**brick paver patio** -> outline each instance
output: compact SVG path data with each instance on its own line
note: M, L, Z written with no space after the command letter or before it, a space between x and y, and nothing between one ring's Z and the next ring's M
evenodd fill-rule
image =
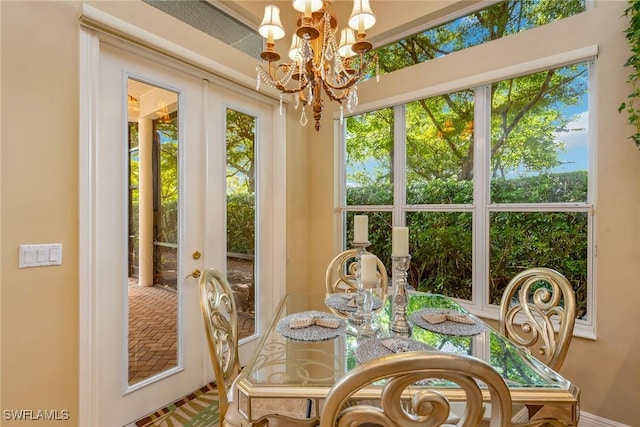
M177 295L175 291L161 287L155 286L150 287L138 286L134 280L129 286L129 383L133 384L172 367L177 364L176 337L176 309ZM254 330L254 321L253 304L245 301L238 301L238 319L239 337L243 338L252 334ZM247 291L240 285L237 300L242 298ZM238 287L232 284L233 289ZM246 310L250 307L251 311Z

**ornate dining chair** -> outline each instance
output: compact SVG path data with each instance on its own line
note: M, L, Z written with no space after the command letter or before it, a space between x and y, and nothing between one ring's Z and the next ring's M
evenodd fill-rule
M522 427L567 427L563 422L549 418L512 424L512 402L510 392L503 378L486 362L471 356L435 351L416 351L393 354L370 360L348 372L336 382L329 391L324 403L320 419L320 427L345 427L349 426L374 427L454 426L459 427L505 427L515 425ZM451 412L451 404L440 390L442 381L458 384L462 392L458 395L465 400L456 406L463 412L461 417ZM376 391L362 390L383 379L385 383ZM490 414L486 414L483 394L489 391ZM424 383L432 382L433 387L409 388L418 381Z
M367 424L387 427L428 425L433 426L445 425L450 416L450 403L435 384L433 388L406 389L417 381L441 381L454 382L460 386L466 401L464 413L457 425L465 427L478 426L482 421L484 413L483 392L477 381L483 382L489 392L492 405L492 411L489 426L494 427L511 425L511 399L509 391L503 379L490 365L474 357L436 351L396 353L371 360L360 365L347 373L331 388L325 401L321 416L320 427L329 427ZM361 391L368 386L382 380L387 380L375 394ZM363 398L375 399L375 405L361 403ZM407 394L411 396L407 402Z
M574 291L570 283L561 273L548 268L536 267L520 272L508 284L501 299L500 312L500 332L517 345L532 353L535 348L536 357L556 371L560 368L565 358L572 338L576 313L576 301ZM554 327L554 321L558 322L558 332Z
M555 371L559 370L568 351L573 334L576 312L576 302L575 293L569 281L559 272L548 268L536 267L525 270L514 276L505 289L501 300L499 324L500 332L515 344L532 354ZM529 415L534 416L543 406L527 406ZM554 326L554 321L558 323L557 332Z
M238 359L238 329L236 303L230 286L223 273L215 269L206 269L199 278L201 312L203 317L208 347L216 384L218 390L220 426L225 427L241 427L241 417L236 399L234 401L235 387L235 382L241 370ZM296 419L275 413L271 415L264 415L256 425L267 425L271 427L287 426L300 427L309 427L317 425L317 419ZM277 405L275 398L269 405Z

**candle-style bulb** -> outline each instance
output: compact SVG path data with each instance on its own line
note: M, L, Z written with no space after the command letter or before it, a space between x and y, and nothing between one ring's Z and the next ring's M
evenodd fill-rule
M393 227L392 234L392 256L404 256L409 255L408 240L408 227Z
M354 215L354 243L364 243L368 242L368 215Z

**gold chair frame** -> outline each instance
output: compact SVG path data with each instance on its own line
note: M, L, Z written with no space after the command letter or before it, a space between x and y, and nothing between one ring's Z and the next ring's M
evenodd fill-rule
M238 355L238 314L232 290L224 274L218 270L212 268L204 271L199 278L201 312L203 317L208 347L219 398L219 411L220 425L224 427L240 427L242 423L237 402L233 396L236 390L234 382L238 377L241 370ZM263 416L253 424L259 426L283 427L287 426L300 427L311 427L318 424L317 417L303 420L276 414Z
M501 300L500 311L500 332L512 341L529 352L536 347L539 359L556 371L560 368L566 356L573 333L576 313L575 293L569 281L560 273L552 269L541 267L536 267L521 272L512 279L507 286ZM546 282L551 288L542 287L536 288L534 285L541 281ZM556 335L552 319L558 320L559 327ZM517 293L518 303L512 304Z
M200 301L209 352L219 395L220 419L222 424L229 406L229 396L226 388L238 376L240 369L238 358L238 350L237 309L231 288L223 273L215 269L207 269L202 273L199 281L200 291Z
M368 423L385 427L397 427L439 426L446 423L450 416L450 405L448 400L438 388L410 388L412 384L418 381L432 379L442 379L458 384L466 401L465 412L458 425L464 427L479 426L482 422L484 413L483 392L477 381L484 383L489 393L492 406L490 427L511 426L511 399L509 391L502 377L488 364L475 357L434 351L398 353L374 359L362 364L345 374L330 390L324 404L320 423L320 427L340 427ZM362 393L366 387L383 379L387 380L375 395ZM350 405L363 399L375 399L375 405L361 403Z

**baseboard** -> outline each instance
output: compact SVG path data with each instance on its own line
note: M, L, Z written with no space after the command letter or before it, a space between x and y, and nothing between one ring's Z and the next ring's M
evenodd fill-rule
M581 412L580 415L579 427L631 427L631 426L610 420L585 412Z

